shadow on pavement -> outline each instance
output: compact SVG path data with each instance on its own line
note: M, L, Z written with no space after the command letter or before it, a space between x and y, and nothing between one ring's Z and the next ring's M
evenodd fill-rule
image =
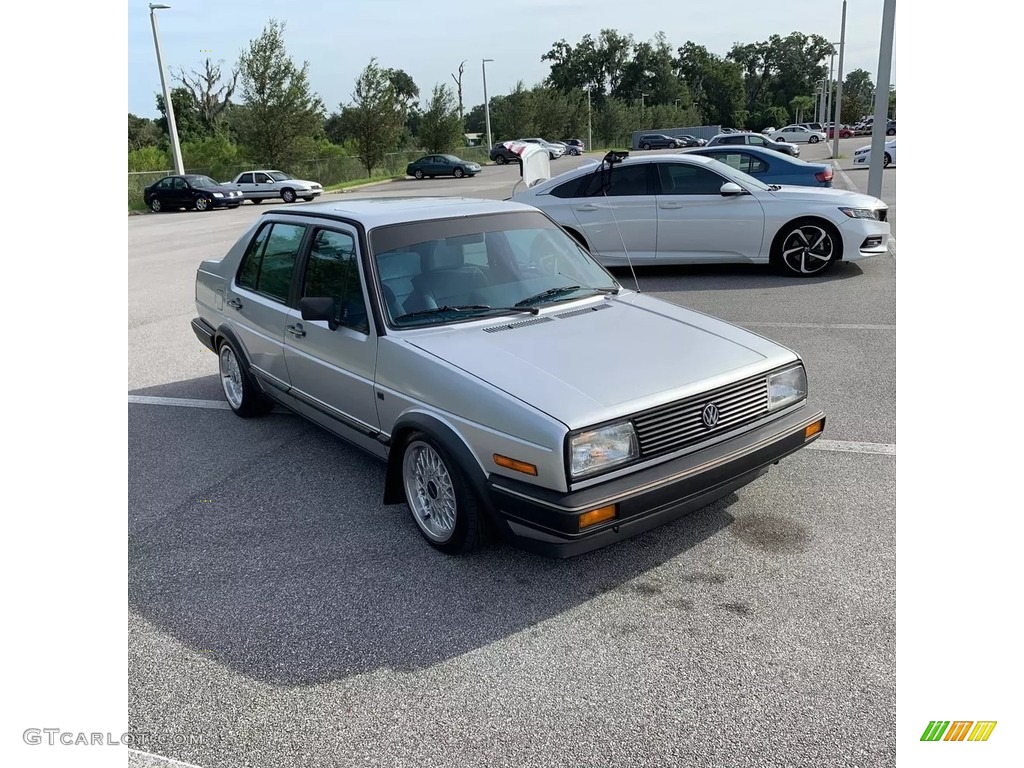
M405 506L382 506L384 465L298 417L277 414L245 421L227 411L135 404L129 406L129 601L131 609L187 645L252 678L284 685L310 685L384 668L410 670L427 667L518 633L615 588L689 549L731 524L733 496L639 537L569 560L546 559L500 543L470 556L452 557L437 553L422 540ZM195 381L136 391L144 395L196 390Z

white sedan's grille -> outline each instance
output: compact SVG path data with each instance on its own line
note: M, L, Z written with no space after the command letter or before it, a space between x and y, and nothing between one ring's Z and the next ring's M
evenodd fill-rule
M676 402L655 408L636 415L631 419L636 430L642 457L647 458L674 451L702 441L716 434L733 429L761 418L768 412L767 387L767 374L757 376ZM709 405L715 409L717 420L709 427L704 418L704 412Z

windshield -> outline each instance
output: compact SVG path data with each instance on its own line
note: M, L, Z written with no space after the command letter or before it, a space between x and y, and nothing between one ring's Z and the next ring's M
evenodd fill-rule
M570 237L540 213L514 212L444 220L424 221L378 228L370 233L370 241L389 325L398 329L441 325L538 309L548 305L619 290L617 281Z
M189 175L184 177L191 186L204 188L209 187L219 186L219 183L211 179L210 177L202 175Z
M713 169L717 172L727 177L731 180L747 188L752 188L764 191L769 191L770 187L754 177L748 174L731 167L723 162L717 162Z
M278 171L272 171L268 173L274 181L282 181L289 180L295 178L288 174Z

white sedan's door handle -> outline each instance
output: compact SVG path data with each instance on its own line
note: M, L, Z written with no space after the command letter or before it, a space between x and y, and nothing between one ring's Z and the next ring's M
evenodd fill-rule
M684 207L684 203L680 202L663 202L659 204L659 208L666 209L678 209Z
M592 204L584 204L573 207L576 211L595 211L599 209L599 206Z

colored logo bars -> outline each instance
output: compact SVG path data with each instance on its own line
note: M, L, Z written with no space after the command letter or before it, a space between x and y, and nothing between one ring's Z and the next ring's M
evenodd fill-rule
M987 741L998 721L930 721L921 737L920 741Z

